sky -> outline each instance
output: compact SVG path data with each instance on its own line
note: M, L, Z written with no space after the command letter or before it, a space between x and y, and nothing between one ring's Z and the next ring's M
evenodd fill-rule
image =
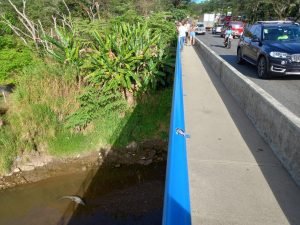
M203 0L193 0L193 2L199 3L205 1Z

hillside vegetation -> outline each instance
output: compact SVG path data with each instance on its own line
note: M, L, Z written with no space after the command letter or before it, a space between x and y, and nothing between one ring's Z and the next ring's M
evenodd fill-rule
M58 157L69 156L83 152L104 148L124 146L133 141L138 142L147 139L167 139L171 107L172 85L175 58L176 32L174 21L186 17L189 1L179 1L155 0L151 1L99 0L46 0L34 1L9 0L1 3L0 44L0 85L14 87L12 93L0 97L0 175L9 172L15 160L31 154L49 154Z

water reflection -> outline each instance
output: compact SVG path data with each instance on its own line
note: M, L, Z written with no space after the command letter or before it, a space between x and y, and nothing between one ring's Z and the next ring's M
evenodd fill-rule
M156 163L149 166L136 165L124 166L120 168L102 167L66 176L57 177L11 189L0 192L0 225L33 225L38 224L57 225L89 224L122 225L132 224L150 225L161 224L163 200L165 168L165 163ZM65 195L77 195L82 197L87 206L78 205L72 201L60 198Z

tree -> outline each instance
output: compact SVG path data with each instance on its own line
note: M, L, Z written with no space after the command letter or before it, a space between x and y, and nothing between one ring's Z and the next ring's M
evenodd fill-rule
M286 19L290 17L299 18L300 15L299 10L300 0L275 0L277 1L269 0L230 0L226 1L220 0L210 0L200 4L202 8L202 13L208 12L225 13L229 8L231 12L232 10L233 15L240 16L244 16L249 20L247 21L253 22L259 20L273 20L277 19L281 20Z
M190 0L171 0L172 3L175 8L185 7L192 1Z
M299 9L299 1L295 0L275 0L277 1L272 1L270 2L272 5L276 14L277 14L278 18L282 20L282 19L286 19L286 18L291 16L291 14L294 9L294 8ZM298 2L298 6L297 4Z
M2 18L5 24L11 28L14 32L17 35L23 40L26 45L27 43L26 38L30 38L35 44L37 49L38 47L38 40L40 40L38 30L37 32L36 24L30 19L26 13L26 0L22 0L23 5L21 10L10 0L8 0L9 3L13 8L17 15L19 21L23 26L23 30L14 25L6 18L2 14Z

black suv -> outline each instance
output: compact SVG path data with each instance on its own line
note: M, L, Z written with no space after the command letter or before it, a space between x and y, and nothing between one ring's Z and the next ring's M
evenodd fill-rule
M237 49L237 62L240 64L246 61L257 66L257 70L259 78L267 78L271 76L294 75L300 75L300 28L299 24L287 21L260 21L246 28L240 39Z

